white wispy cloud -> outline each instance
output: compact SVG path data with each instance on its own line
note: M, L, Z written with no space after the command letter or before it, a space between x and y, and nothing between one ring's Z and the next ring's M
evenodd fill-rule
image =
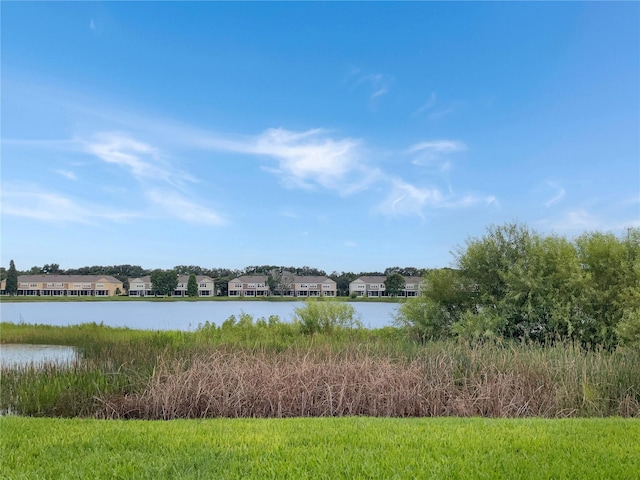
M78 178L75 172L66 170L53 170L53 172L66 178L70 180L77 180Z
M566 190L562 187L554 182L547 182L547 186L554 190L554 195L550 199L545 202L545 206L548 208L562 201L566 194Z
M418 143L413 145L407 149L407 153L412 154L413 158L412 163L419 166L435 166L442 171L448 171L451 167L451 163L447 158L448 155L454 154L468 150L467 146L463 142L455 140L432 140Z
M195 178L187 173L176 169L168 162L163 160L160 149L149 144L138 140L127 134L117 132L97 133L90 141L85 143L87 152L91 153L107 163L113 164L123 168L140 181L141 191L149 203L150 211L155 213L149 215L154 216L158 215L194 224L222 226L227 223L226 218L217 212L207 207L202 200L190 199L187 192L186 184L198 182Z
M366 88L369 93L369 105L372 110L376 110L378 100L389 92L393 81L393 77L389 75L381 73L365 73L359 68L352 68L348 74L348 81L353 87L360 88Z
M4 184L2 190L2 214L20 217L57 224L74 223L88 224L98 226L106 220L116 222L126 221L139 216L138 212L111 210L105 208L101 205L74 198L60 193L43 190L37 187L22 185L18 187Z
M269 165L262 167L278 176L287 187L310 189L321 187L347 195L363 189L370 185L377 173L377 168L365 168L361 141L353 138L333 138L324 130L318 129L296 132L280 128L272 128L255 137L251 137L228 139L212 137L200 144L206 148L268 157L277 161L277 166Z
M327 136L320 130L311 130L299 133L289 131L282 129L269 129L259 136L254 147L254 153L262 155L268 155L278 160L278 167L271 170L281 175L284 180L294 186L309 187L315 184L331 189L339 189L343 184L346 176L357 168L359 159L359 141L350 138L334 139Z
M435 140L431 141L427 141L418 143L411 146L408 150L411 153L413 153L425 151L435 153L452 153L467 150L467 146L463 142L451 140Z
M432 92L428 100L424 103L414 112L413 113L414 116L419 115L424 112L431 109L432 108L437 104L437 96L435 92Z
M590 211L583 207L576 207L565 210L558 215L552 218L544 218L535 223L541 227L562 234L579 234L590 231L604 231L623 232L629 227L640 228L640 218L632 215L625 217L616 212L619 215L608 215L605 213L597 213Z
M227 223L226 219L221 215L202 204L197 201L189 199L178 192L169 190L151 189L145 193L146 196L153 205L154 209L162 215L192 224L221 226Z
M118 132L101 132L96 134L89 140L84 142L86 151L107 163L113 164L129 170L131 174L139 180L146 179L161 180L178 187L185 182L196 182L195 178L184 172L174 170L161 159L159 150L146 143L137 140L126 134Z
M451 106L452 107L447 107L437 111L435 111L429 114L428 117L431 120L437 120L453 113L456 109L455 107Z
M474 207L478 205L493 206L498 206L498 199L492 195L480 196L468 194L460 198L450 193L445 195L440 189L433 187L420 187L395 177L391 182L391 187L388 196L377 206L377 211L386 216L396 217L401 216L414 216L424 217L425 210L434 209L458 209Z
M435 188L423 188L417 187L400 179L393 179L391 183L391 189L386 199L378 206L378 210L384 215L393 217L411 215L423 216L423 211L426 206L436 207L442 204L444 199L441 191Z

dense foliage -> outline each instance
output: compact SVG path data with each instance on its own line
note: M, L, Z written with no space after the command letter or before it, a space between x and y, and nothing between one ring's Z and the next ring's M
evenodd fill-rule
M401 305L398 321L421 340L454 336L473 340L504 338L542 342L574 340L585 346L599 345L609 348L621 341L631 343L640 340L640 229L629 229L626 239L599 232L584 234L572 242L556 235L543 236L518 223L489 228L485 236L468 240L465 247L457 251L454 268L427 272L420 296Z
M405 287L405 281L404 277L399 273L395 272L388 275L384 281L385 287L386 292L391 296L397 296L402 292Z
M153 293L156 295L169 295L176 290L178 282L178 277L174 270L154 270L150 276L150 280L153 287Z
M5 290L7 294L12 295L16 294L18 289L18 276L16 268L13 260L10 260L10 264L6 279L6 285Z
M347 303L328 299L309 299L304 307L296 308L294 314L294 321L299 323L302 333L307 334L321 333L330 334L339 329L344 329L357 328L362 326L360 321L356 316L354 307Z
M190 297L196 297L198 294L198 285L196 277L196 275L192 273L189 276L187 287L187 295Z

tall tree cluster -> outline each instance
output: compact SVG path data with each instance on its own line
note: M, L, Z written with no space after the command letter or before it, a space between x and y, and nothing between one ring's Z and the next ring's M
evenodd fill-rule
M7 272L6 281L6 285L5 290L7 294L12 295L16 295L18 288L18 276L14 261L10 259L10 264L9 268Z
M624 237L599 232L585 233L573 241L554 235L541 235L521 224L507 224L502 226L490 227L484 237L471 239L455 253L455 269L435 270L427 273L421 295L401 306L398 321L421 339L455 336L473 339L496 337L530 340L542 342L571 339L586 345L614 346L619 342L633 342L640 339L640 229L630 229Z

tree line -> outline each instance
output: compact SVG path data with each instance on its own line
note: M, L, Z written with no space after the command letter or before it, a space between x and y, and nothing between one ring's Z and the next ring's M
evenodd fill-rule
M625 236L617 237L610 233L595 232L583 234L572 241L560 236L539 234L521 223L489 227L485 236L470 239L454 253L454 268L428 271L425 276L421 296L409 300L400 307L398 322L420 340L454 337L476 341L503 338L540 342L574 341L586 346L612 347L621 342L640 344L640 228L629 228Z

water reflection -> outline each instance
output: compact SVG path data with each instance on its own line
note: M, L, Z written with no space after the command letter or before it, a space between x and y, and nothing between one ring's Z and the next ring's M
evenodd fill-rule
M69 364L77 358L77 353L74 347L53 345L10 344L2 344L0 347L0 366L5 367L16 367L27 366L32 364L36 366L45 364L46 363Z

